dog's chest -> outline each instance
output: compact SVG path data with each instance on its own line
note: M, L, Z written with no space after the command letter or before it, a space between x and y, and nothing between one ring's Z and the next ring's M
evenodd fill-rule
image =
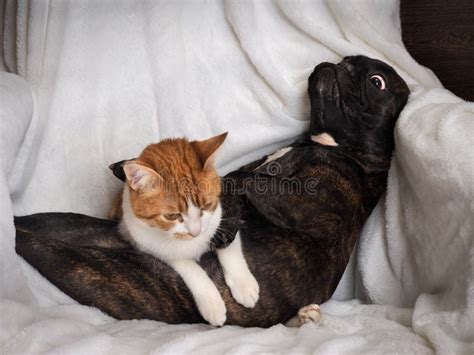
M306 167L313 164L318 159L320 147L315 145L310 144L308 145L297 142L290 146L282 148L264 158L263 162L253 169L254 172L267 175L273 176L286 177L293 176Z
M294 148L290 147L284 147L273 153L267 156L264 162L254 169L255 171L260 169L260 168L265 166L281 158L291 151Z

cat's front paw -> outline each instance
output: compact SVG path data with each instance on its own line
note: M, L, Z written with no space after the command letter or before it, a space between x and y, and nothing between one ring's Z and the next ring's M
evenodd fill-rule
M259 298L259 285L257 281L253 275L249 272L241 274L234 275L230 274L226 274L225 277L226 283L229 287L231 291L233 298L240 304L248 308L254 308Z
M226 306L219 293L216 288L216 294L212 293L205 295L197 300L197 306L203 318L213 326L223 326L226 320Z

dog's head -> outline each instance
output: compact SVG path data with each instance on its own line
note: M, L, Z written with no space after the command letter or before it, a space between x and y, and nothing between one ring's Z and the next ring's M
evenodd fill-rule
M348 150L369 156L390 157L394 146L393 130L397 119L408 98L409 92L408 86L392 67L381 61L362 56L345 57L339 64L322 63L317 66L309 78L309 91L311 106L310 134L312 139L330 145L338 145Z

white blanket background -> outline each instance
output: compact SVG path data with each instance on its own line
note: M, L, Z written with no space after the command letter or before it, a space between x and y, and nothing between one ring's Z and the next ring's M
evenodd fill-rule
M59 1L45 0L16 2L7 0L4 36L14 40L4 44L6 66L20 76L0 72L0 258L1 262L0 341L4 353L108 354L171 353L394 353L472 353L474 333L474 147L474 104L464 102L444 89L432 72L413 61L401 42L398 1L374 0L216 2L186 2L109 0ZM114 194L120 185L106 167L112 162L137 155L147 143L176 135L198 140L226 131L230 133L218 161L221 174L274 150L303 132L308 122L307 78L316 64L325 61L338 62L344 55L365 54L392 63L415 91L400 118L396 131L396 152L390 172L387 197L380 202L366 226L352 262L334 297L340 300L356 297L374 304L366 306L359 301L331 301L322 306L323 320L294 330L278 325L268 329L229 327L214 329L206 325L169 325L152 321L117 321L92 308L81 306L64 295L15 254L13 216L49 211L71 211L104 217Z

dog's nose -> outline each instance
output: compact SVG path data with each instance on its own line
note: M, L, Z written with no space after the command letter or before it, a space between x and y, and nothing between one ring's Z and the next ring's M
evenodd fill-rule
M328 85L332 85L336 76L335 66L330 67L328 66L324 66L326 67L322 67L319 71L319 81L320 85L324 85L324 84Z

